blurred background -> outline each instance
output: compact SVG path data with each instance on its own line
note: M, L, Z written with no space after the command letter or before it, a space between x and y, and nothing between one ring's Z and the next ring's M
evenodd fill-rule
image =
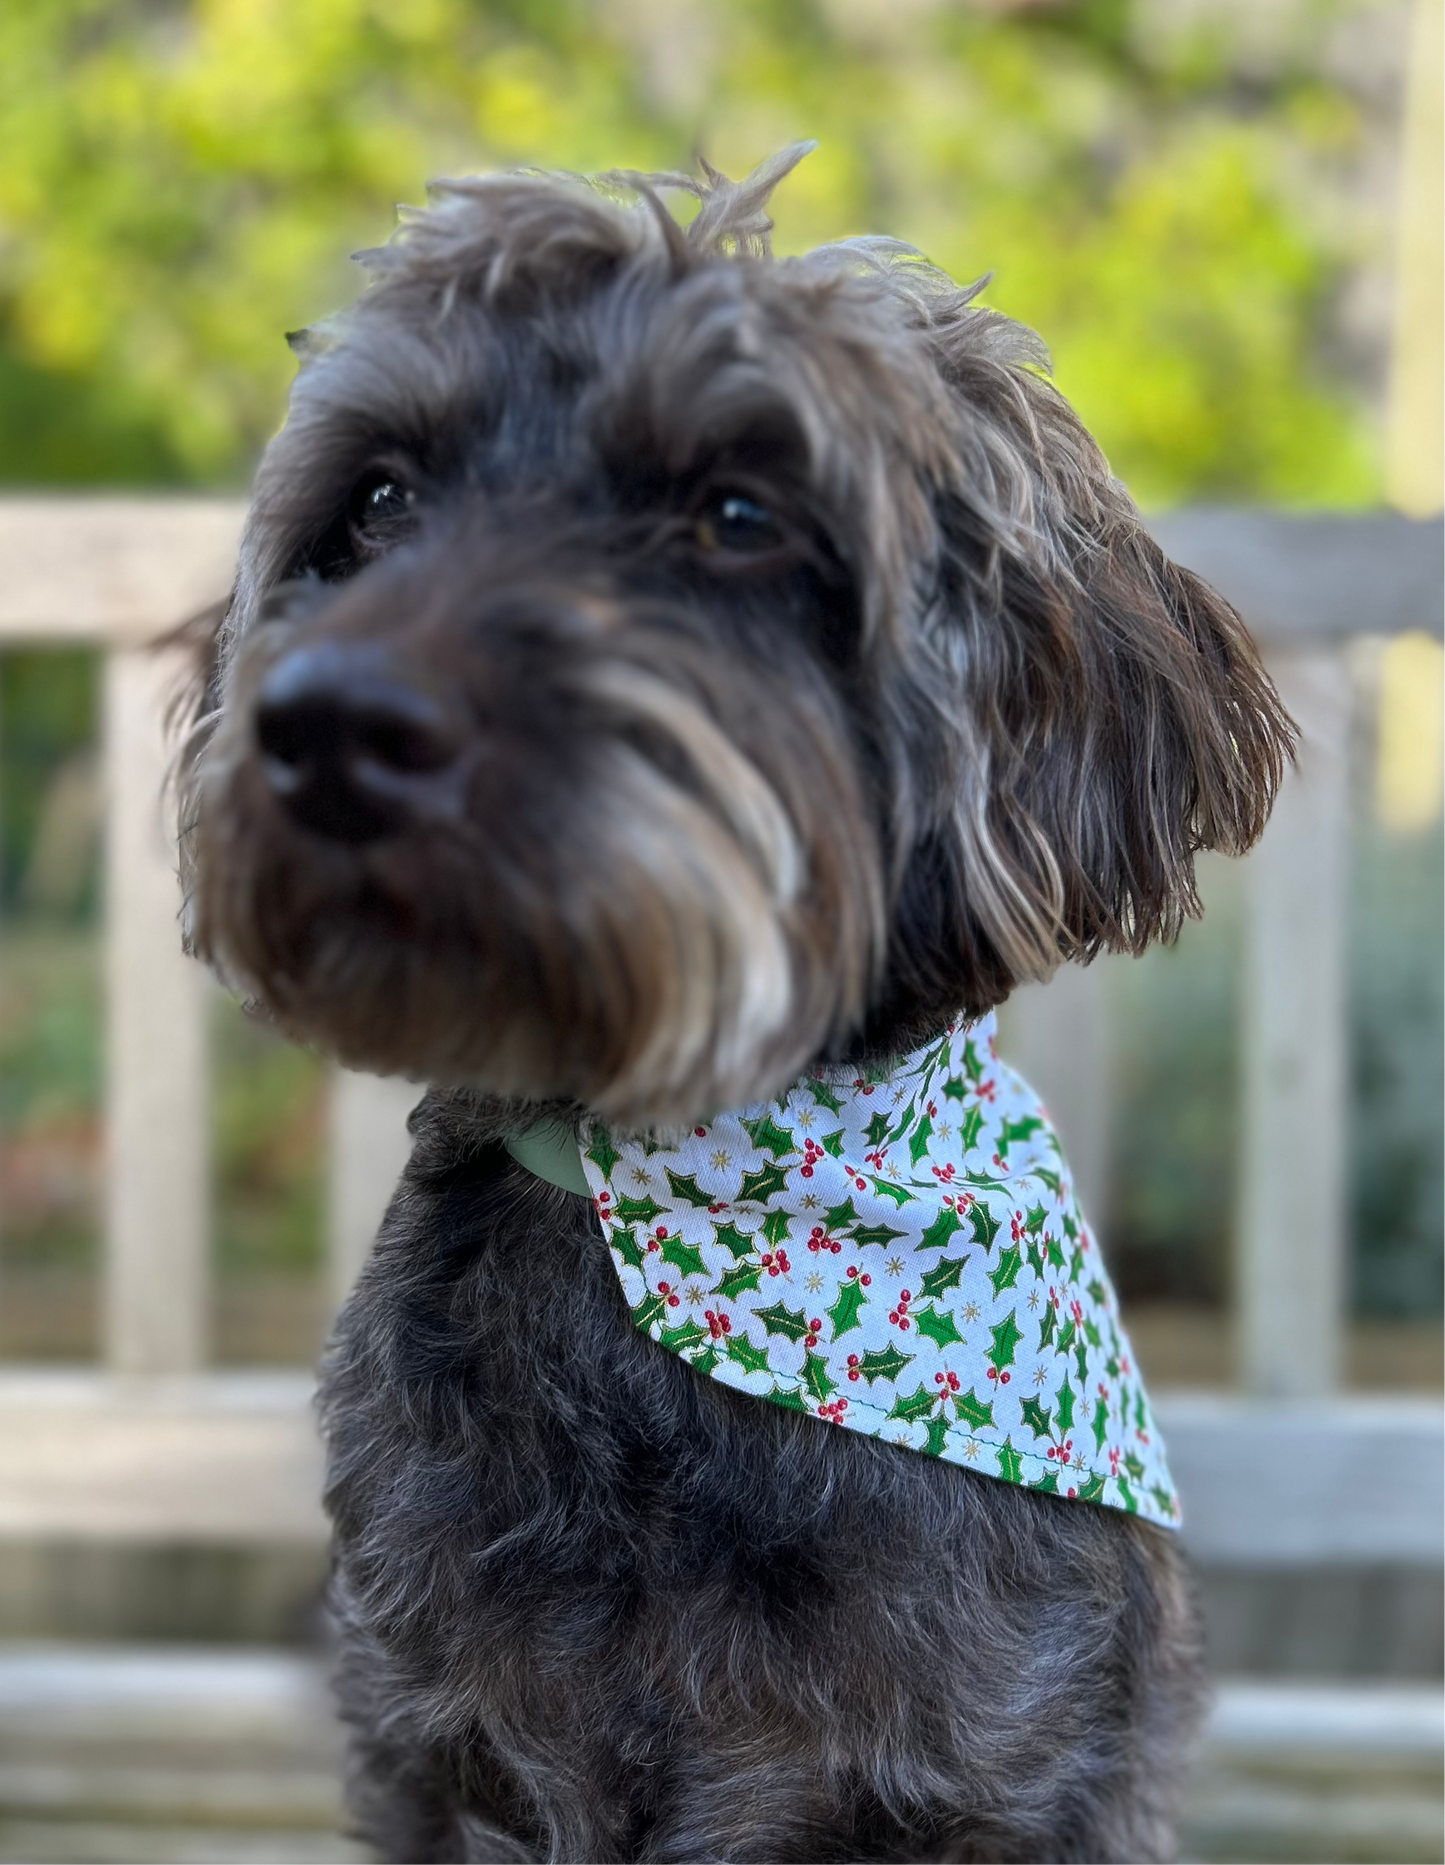
M237 507L293 373L284 338L358 289L348 253L380 241L431 176L523 163L583 170L685 166L697 150L732 174L800 135L820 142L775 202L780 251L863 230L898 234L1046 337L1057 377L1168 544L1245 608L1311 734L1298 797L1251 864L1205 863L1206 917L1171 949L1077 973L1013 1006L1007 1035L1053 1105L1114 1270L1140 1357L1199 1485L1199 1553L1224 1693L1186 1843L1201 1858L1440 1858L1440 1535L1420 1525L1438 1479L1442 1369L1442 691L1439 604L1442 205L1440 0L125 0L14 0L0 11L0 563L0 1042L0 1859L345 1857L312 1658L320 1571L305 1381L390 1169L404 1096L346 1082L171 964L165 895L126 907L125 833L155 836L144 722L155 709L135 645L223 586ZM1376 1539L1339 1513L1371 1465L1420 1504L1408 1521L1371 1502ZM1242 1473L1262 1415L1281 1419L1273 1513ZM152 1093L118 1070L151 1044L172 1086Z

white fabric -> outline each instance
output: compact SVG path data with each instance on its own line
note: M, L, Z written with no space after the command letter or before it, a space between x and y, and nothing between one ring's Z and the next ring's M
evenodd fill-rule
M1073 1197L1057 1139L1036 1096L997 1056L993 1017L949 1031L883 1074L808 1077L775 1100L721 1116L678 1141L619 1136L596 1124L582 1135L583 1166L621 1284L637 1325L703 1374L774 1403L1034 1489L1128 1510L1174 1528L1179 1506L1107 1273Z

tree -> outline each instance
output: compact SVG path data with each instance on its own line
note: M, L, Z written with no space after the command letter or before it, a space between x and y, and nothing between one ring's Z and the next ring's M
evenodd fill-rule
M777 198L780 250L866 229L908 237L959 277L993 269L986 300L1038 327L1053 349L1059 379L1137 494L1154 504L1198 497L1344 502L1373 496L1375 479L1366 411L1325 344L1335 288L1351 256L1298 187L1297 176L1348 152L1361 127L1356 102L1313 70L1307 49L1336 5L1297 0L1268 70L1242 81L1229 40L1205 25L1166 31L1163 0L1088 0L1052 5L883 5L881 0L720 0L644 11L641 0L409 0L402 7L360 0L35 0L0 14L0 476L13 481L145 480L215 486L239 483L280 414L291 363L280 337L353 294L343 254L387 236L393 201L419 199L426 176L521 162L571 168L679 166L695 141L732 173L805 133L821 144Z

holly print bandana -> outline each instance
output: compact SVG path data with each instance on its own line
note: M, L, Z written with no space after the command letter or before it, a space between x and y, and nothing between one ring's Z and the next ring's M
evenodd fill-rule
M722 1115L675 1143L653 1136L621 1137L594 1123L582 1136L582 1166L635 1324L704 1374L764 1400L1040 1491L1121 1508L1174 1528L1181 1517L1162 1449L1103 1263L1071 1192L1058 1142L1034 1093L997 1058L993 1016L950 1030L885 1072L809 1076L774 1100Z

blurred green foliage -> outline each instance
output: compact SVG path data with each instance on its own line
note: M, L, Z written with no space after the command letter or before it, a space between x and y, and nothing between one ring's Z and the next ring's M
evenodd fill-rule
M1350 161L1362 129L1352 97L1317 72L1316 44L1332 18L1369 0L1272 0L1284 28L1267 63L1242 66L1219 18L1146 0L1068 0L1022 7L853 0L306 0L28 0L0 9L0 478L14 482L239 483L279 417L291 363L280 337L352 295L344 254L387 236L393 201L419 199L427 176L523 162L571 168L678 166L696 146L734 173L802 134L821 143L777 201L781 250L864 230L908 237L960 278L994 269L988 300L1039 328L1053 349L1059 379L1144 503L1208 497L1340 503L1370 499L1378 484L1368 422L1326 339L1340 270L1358 255L1302 179Z

